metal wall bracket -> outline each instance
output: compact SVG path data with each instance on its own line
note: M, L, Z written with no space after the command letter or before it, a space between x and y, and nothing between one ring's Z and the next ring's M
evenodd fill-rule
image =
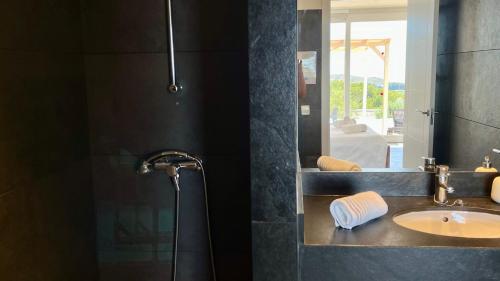
M168 53L169 75L169 80L168 91L173 94L179 93L182 89L181 85L177 83L176 77L175 60L174 42L173 35L172 10L171 0L166 0L165 7L166 5L166 17L167 29L166 27L167 33Z

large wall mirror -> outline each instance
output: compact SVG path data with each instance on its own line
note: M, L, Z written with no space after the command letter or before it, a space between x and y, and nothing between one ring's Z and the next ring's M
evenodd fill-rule
M479 74L468 71L462 53L446 46L457 44L457 29L450 28L453 24L453 14L462 11L446 11L447 7L436 0L297 0L298 34L297 57L299 154L302 168L318 169L318 158L325 156L341 161L334 163L332 170L355 170L367 171L383 169L394 171L405 169L417 169L425 164L423 157L435 157L438 164L449 164L453 169L472 170L482 165L484 156L488 155L492 161L500 162L500 156L496 156L492 149L499 145L500 114L489 116L487 120L481 119L485 109L482 103L472 101L468 106L466 95L478 96L487 93L463 91L461 81L466 78L471 83L478 83ZM482 91L475 88L468 90ZM471 121L464 125L464 120Z

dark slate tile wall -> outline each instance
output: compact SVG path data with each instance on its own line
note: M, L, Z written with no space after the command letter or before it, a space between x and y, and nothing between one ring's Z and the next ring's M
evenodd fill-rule
M298 51L315 51L317 55L316 60L316 84L306 84L307 92L307 96L298 98L298 145L301 163L301 167L317 167L316 162L321 155L321 53L322 19L322 10L298 10L298 40L297 45ZM304 115L300 114L300 107L303 105L310 105L310 115Z
M80 14L78 1L9 1L0 2L0 120L2 131L0 138L0 273L2 280L37 280L41 281L64 280L86 281L97 280L97 266L95 258L95 232L89 151L89 143L83 62L81 51Z
M434 280L438 281L457 280L498 280L500 275L495 266L500 258L500 251L494 248L478 248L442 247L354 247L324 247L306 246L301 248L301 256L304 262L302 276L302 281L331 280L350 280L354 281L373 280L409 281L418 280Z
M304 195L350 195L368 190L372 190L377 192L383 196L432 196L434 193L435 174L415 171L414 172L408 171L392 172L386 171L357 173L349 172L334 172L302 171L302 186ZM454 196L458 196L481 197L490 195L492 182L500 174L496 173L478 173L459 171L452 171L450 177L450 186L455 187L455 191Z
M290 281L297 280L298 274L297 247L296 175L297 169L297 105L296 82L296 38L297 9L295 0L248 0L249 55L250 128L252 215L253 280L264 281Z
M155 281L170 279L173 209L173 188L168 177L162 174L138 176L134 173L138 160L151 152L167 149L177 149L200 155L205 161L218 280L251 280L251 246L249 158L249 129L246 1L223 0L211 1L189 0L172 0L177 76L184 88L182 95L167 94L168 74L164 0L133 1L129 0L83 0L82 4L83 38L85 49L85 63L94 187L96 203L98 232L98 256L101 281L122 280ZM209 280L208 265L208 247L203 204L202 181L199 174L186 171L181 176L181 206L178 272L178 281Z
M437 104L440 114L436 121L436 128L437 136L435 151L444 151L438 158L439 162L448 163L454 168L473 169L481 164L483 156L491 153L491 149L500 147L500 114L498 110L498 89L500 85L498 78L500 71L500 43L498 17L493 16L500 8L500 2L493 0L478 1L470 0L441 1L439 25L437 86L436 90ZM496 167L500 168L500 156L494 156L493 160Z

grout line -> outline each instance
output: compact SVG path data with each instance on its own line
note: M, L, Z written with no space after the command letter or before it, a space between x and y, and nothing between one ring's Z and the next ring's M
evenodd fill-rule
M22 53L45 54L57 54L78 55L84 55L83 51L69 51L65 50L49 49L22 49L4 48L0 47L0 52Z
M69 51L53 49L54 50L48 49L49 50L41 49L24 49L2 48L0 46L0 52L9 52L28 53L53 54L57 54L80 55L123 55L146 54L168 54L167 50L163 51L113 51L95 52L75 51ZM186 54L193 53L238 53L245 52L247 49L223 49L219 50L209 49L202 49L198 50L176 50L175 53L188 53Z
M143 157L147 156L148 153L142 154L133 153L127 154L111 153L101 152L90 152L89 156L92 157L99 157L116 156L121 157L138 158L142 159ZM202 157L223 158L227 158L240 157L239 153L230 153L226 154L196 154L197 156Z
M473 120L463 117L462 117L455 115L450 115L456 118L462 119L465 120L478 124L492 128L500 130L500 128L498 127L486 124Z
M447 52L438 54L438 56L452 55L457 54L457 55L459 54L476 53L483 52L496 51L500 51L500 48L494 48L490 49L483 49L467 51L461 51Z
M146 54L144 55L151 54L160 54L158 55L169 54L166 50L164 51L122 51L118 52L114 51L104 52L84 52L83 55L117 55L129 55ZM175 53L179 53L180 54L185 53L189 54L190 53L240 53L245 51L247 50L239 49L216 50L207 49L204 49L200 50L176 50Z

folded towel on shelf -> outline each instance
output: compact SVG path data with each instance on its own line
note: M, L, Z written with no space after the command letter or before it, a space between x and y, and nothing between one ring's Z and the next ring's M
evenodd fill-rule
M348 229L351 229L356 226L363 224L373 219L377 218L386 214L388 210L388 206L382 197L378 193L371 191L364 192L334 200L330 205L330 211L335 221L336 226Z
M357 164L346 160L336 159L334 157L326 156L322 156L318 158L317 163L318 168L319 167L320 171L361 171L361 167Z
M355 119L345 118L341 120L337 120L333 122L334 127L337 128L341 128L345 126L351 125L355 125L356 124L356 120Z
M341 129L345 134L351 134L355 133L366 132L367 130L367 125L365 124L353 124L355 125L350 125L342 126Z

